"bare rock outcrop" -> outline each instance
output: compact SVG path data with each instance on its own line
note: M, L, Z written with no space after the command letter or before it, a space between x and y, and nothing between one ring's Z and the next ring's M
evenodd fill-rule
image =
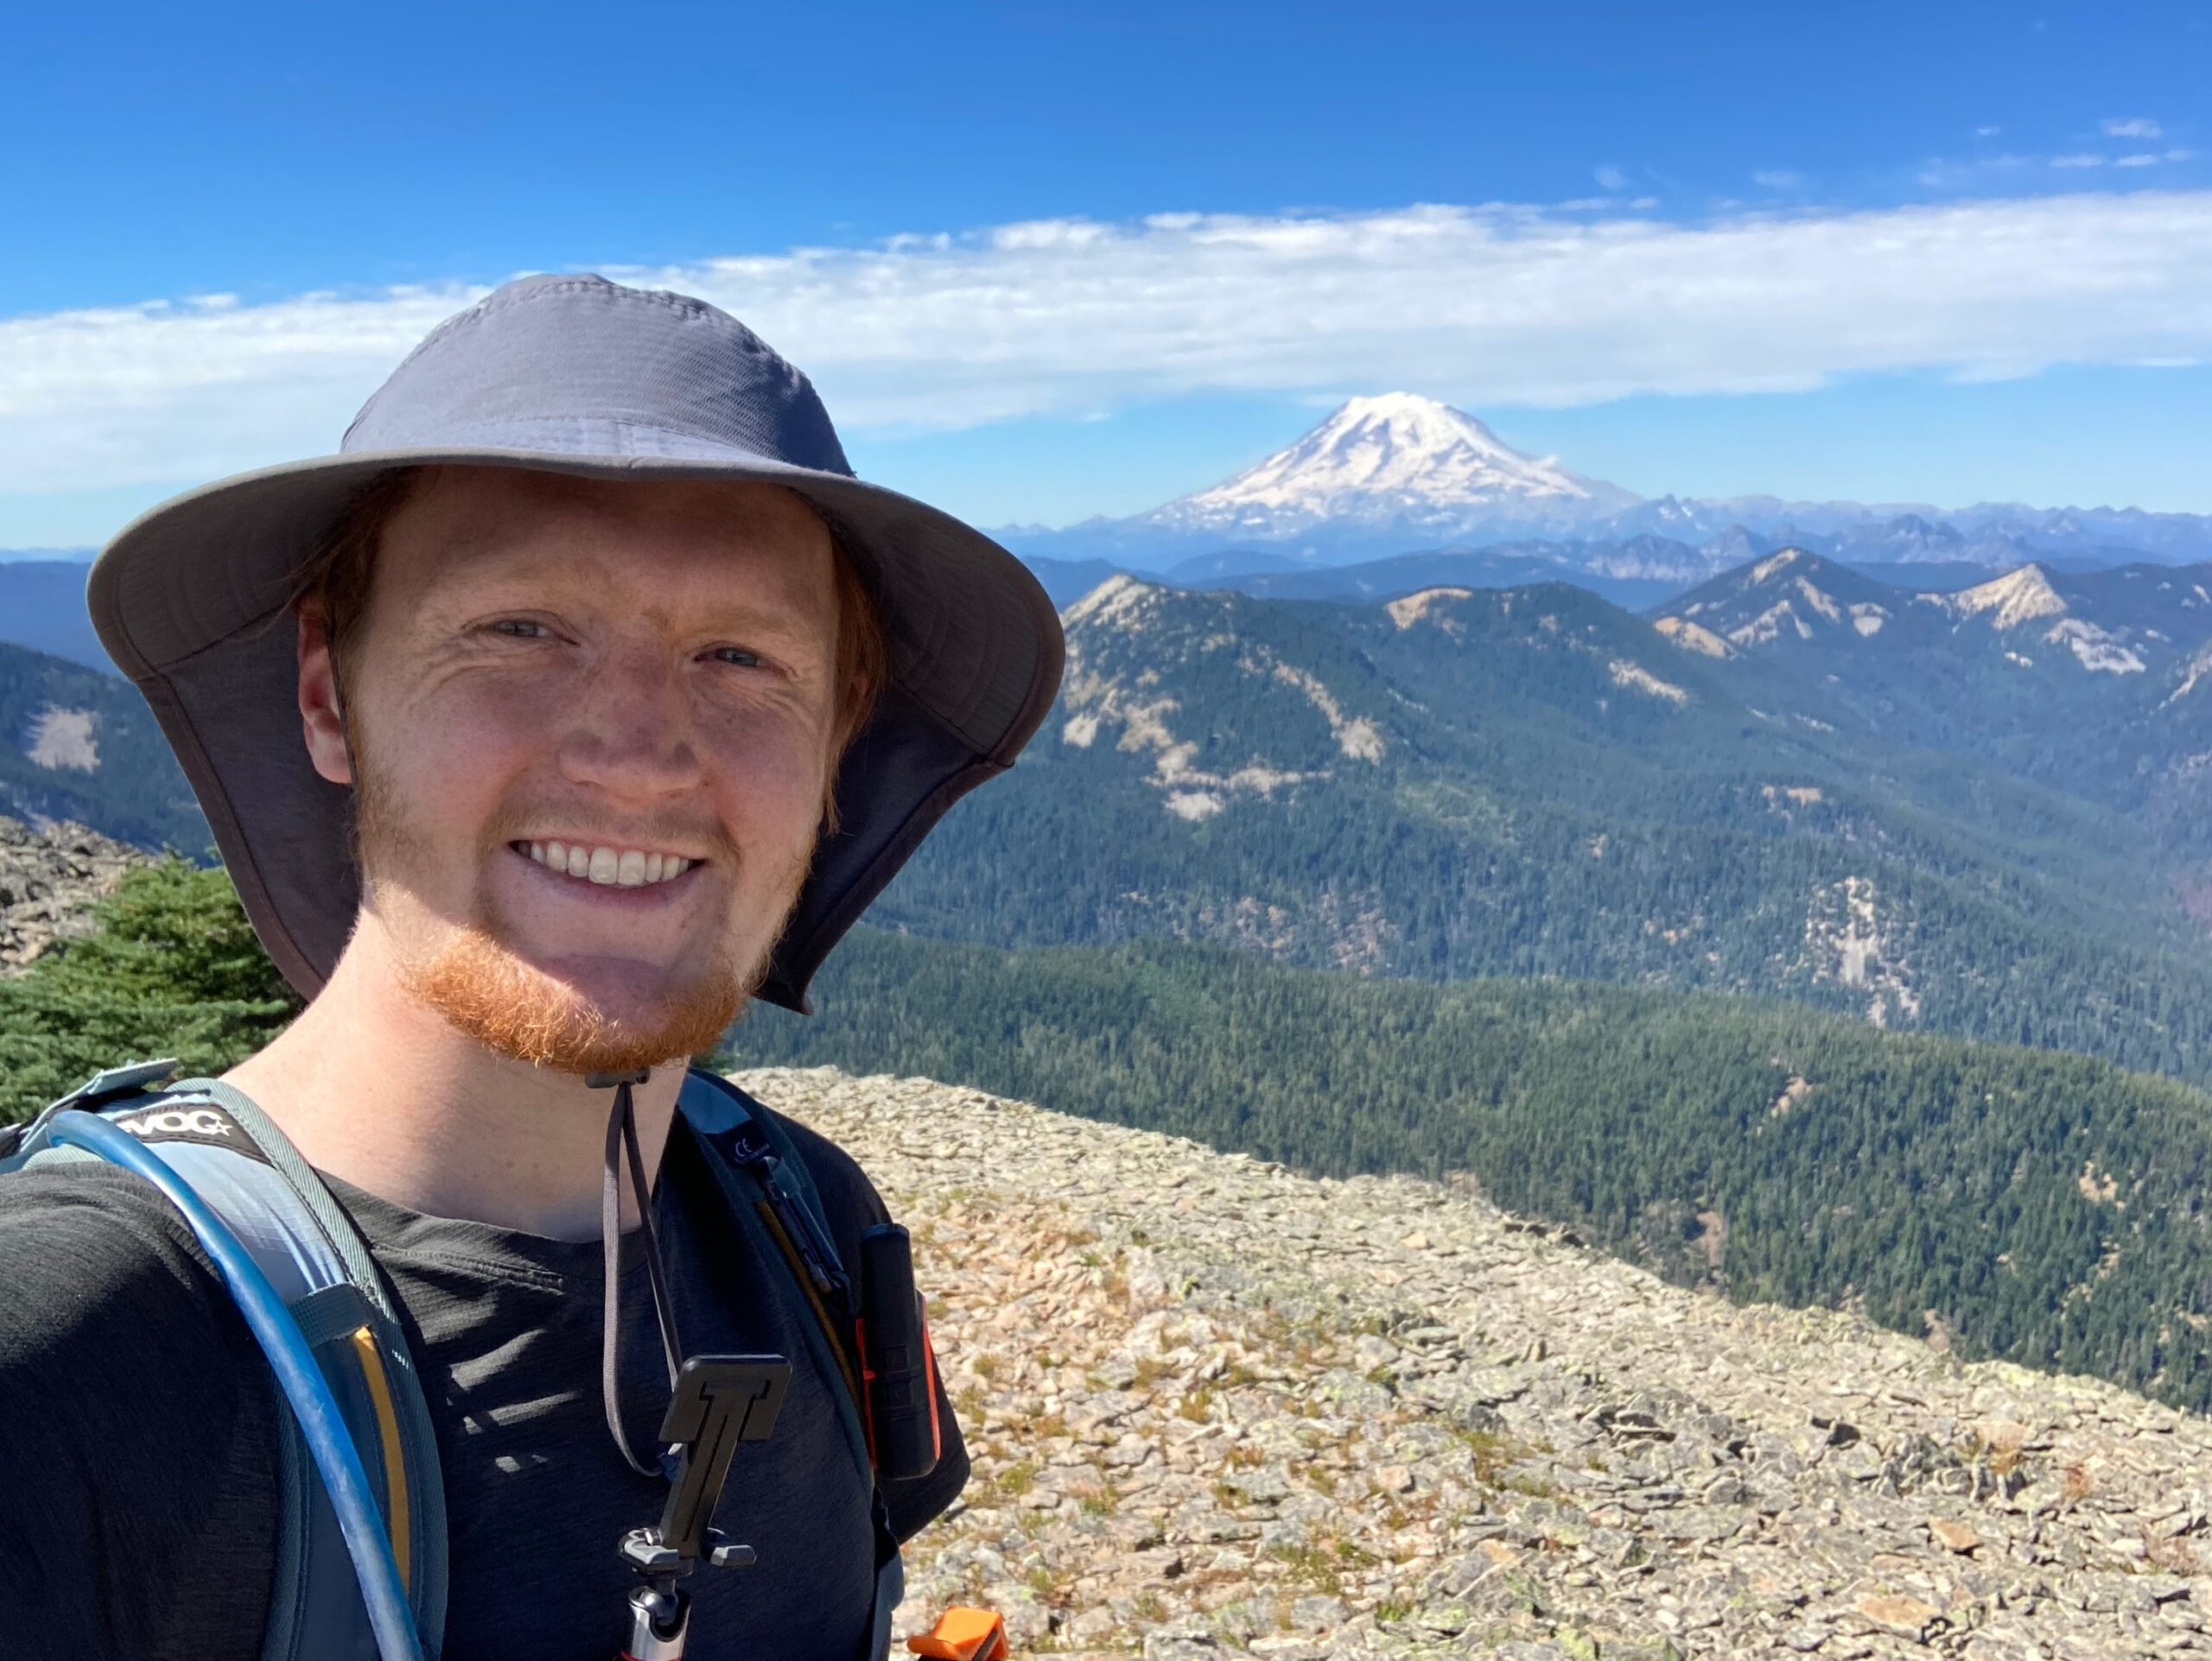
M56 822L35 828L18 819L0 816L0 977L22 972L58 939L81 935L92 930L92 902L112 890L126 869L149 861L147 854L78 824Z
M2212 1655L2212 1424L2100 1383L1958 1359L1843 1314L1734 1306L1681 1290L1447 1186L1403 1179L1334 1181L925 1081L772 1069L739 1075L747 1088L851 1149L916 1234L938 1351L969 1433L977 1472L961 1506L912 1544L905 1632L950 1600L985 1600L1007 1613L1018 1649L1197 1661L1243 1653L1280 1658L1499 1656L1522 1661L1704 1656L2104 1658Z

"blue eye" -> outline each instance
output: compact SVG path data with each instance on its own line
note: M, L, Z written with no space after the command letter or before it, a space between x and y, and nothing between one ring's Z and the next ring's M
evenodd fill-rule
M491 625L493 632L518 639L535 639L543 637L548 631L543 624L528 620L507 619L497 621Z
M733 646L714 648L711 655L717 660L734 666L749 668L760 666L762 661L757 654L745 649Z

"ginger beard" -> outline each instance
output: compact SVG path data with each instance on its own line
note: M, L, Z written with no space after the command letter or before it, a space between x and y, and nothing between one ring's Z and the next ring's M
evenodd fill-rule
M727 930L717 950L672 977L666 994L644 1017L616 1018L594 1004L585 992L528 961L502 939L495 910L480 885L474 898L475 914L464 925L446 925L427 950L415 949L402 928L387 926L405 990L459 1031L499 1054L539 1067L579 1074L631 1072L709 1052L716 1046L766 976L772 948L796 904L810 862L803 855L776 887L776 921L750 961L741 961ZM356 780L359 866L369 906L395 923L397 912L423 909L407 881L408 871L424 868L430 856L354 732L351 748ZM479 850L480 861L504 856L507 835L495 824ZM714 856L735 870L738 852L724 836Z

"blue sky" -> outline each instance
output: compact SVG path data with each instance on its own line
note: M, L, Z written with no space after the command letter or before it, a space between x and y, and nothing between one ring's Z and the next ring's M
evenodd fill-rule
M1511 440L1642 492L2122 503L2212 512L2212 14L2202 6L1268 6L1186 3L1169 7L657 8L626 22L605 7L167 10L48 8L13 20L0 70L0 546L95 542L160 496L217 473L323 449L415 333L484 286L524 270L604 268L709 292L815 372L861 469L989 524L1129 512L1208 483L1294 436L1336 398L1408 385L1473 409Z

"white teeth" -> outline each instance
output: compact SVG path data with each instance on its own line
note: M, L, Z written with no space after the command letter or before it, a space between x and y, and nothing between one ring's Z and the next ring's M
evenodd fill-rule
M676 878L699 862L679 856L603 847L592 848L552 841L516 843L535 862L601 886L645 887Z

